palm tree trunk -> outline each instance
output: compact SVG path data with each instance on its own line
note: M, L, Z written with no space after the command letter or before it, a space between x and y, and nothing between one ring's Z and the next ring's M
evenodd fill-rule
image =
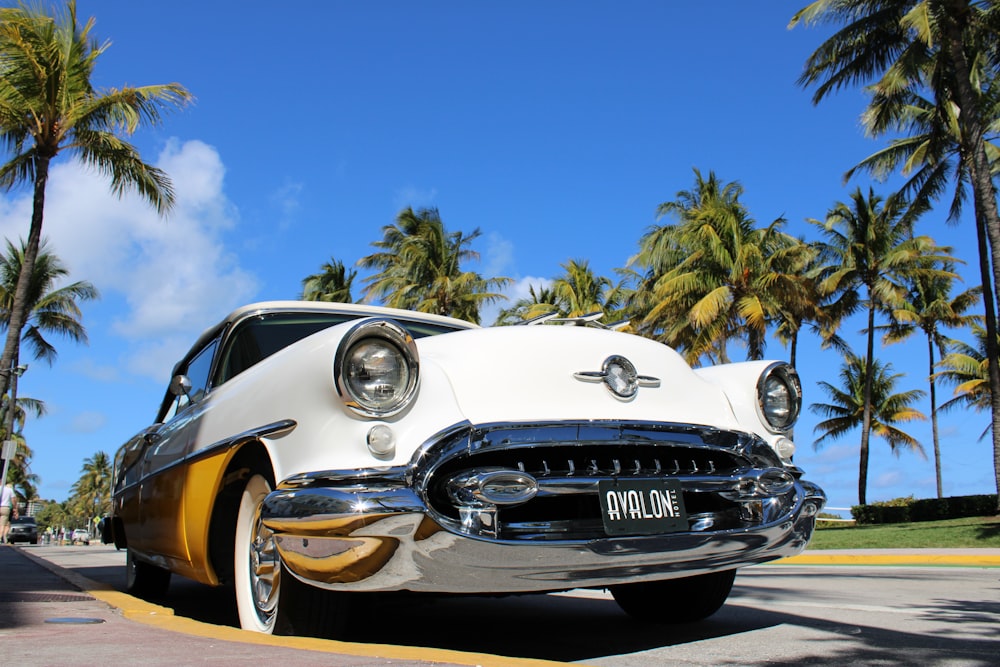
M867 476L869 461L869 448L872 414L872 408L871 403L873 380L874 350L874 329L875 307L869 290L868 300L869 304L868 312L867 343L863 397L864 403L860 451L859 488L859 504L866 505Z
M943 487L937 413L936 398L936 383L933 376L935 363L934 358L934 343L932 337L928 334L929 364L929 393L931 409L932 438L933 444L937 498L943 498Z
M47 156L36 156L35 161L35 175L33 197L33 209L28 239L24 252L21 270L18 280L9 316L7 336L0 362L0 395L6 394L11 385L14 360L17 356L21 334L27 318L27 298L41 239L46 186L51 158Z
M979 96L972 86L971 71L964 49L964 35L969 22L970 9L966 0L937 0L943 38L942 48L946 49L953 68L952 77L961 114L959 118L963 159L969 171L973 194L976 224L984 228L989 242L989 254L980 243L981 257L991 257L992 280L983 279L984 291L989 281L992 285L1000 284L1000 212L985 147L984 126L978 104ZM995 313L991 329L988 307L987 312L987 358L991 395L995 483L998 493L997 513L1000 514L1000 353L998 349Z
M1000 491L1000 369L998 343L998 331L993 278L990 267L986 225L977 213L976 222L980 259L980 269L983 292L985 317L987 367L989 383L992 414L992 434L994 454L994 465L995 481L998 491ZM998 262L993 258L992 265L995 273ZM1000 493L998 493L998 502L997 513L1000 514Z

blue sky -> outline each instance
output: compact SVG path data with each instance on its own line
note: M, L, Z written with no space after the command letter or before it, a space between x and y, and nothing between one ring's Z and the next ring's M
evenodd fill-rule
M96 36L112 42L94 73L98 87L180 82L196 95L196 104L132 138L147 159L168 170L178 193L176 211L164 221L136 199L115 200L102 180L65 158L55 162L49 186L44 228L54 252L64 259L76 280L90 280L103 296L83 308L91 343L86 348L55 339L60 355L53 367L34 361L21 381L21 394L45 400L50 414L25 426L42 498L65 500L85 458L100 450L109 453L152 420L174 362L202 330L243 302L297 297L302 279L332 257L353 265L402 207L437 207L449 230L480 231L481 262L467 268L515 279L512 297L557 274L568 259L587 260L596 273L612 276L635 253L640 236L656 223L655 208L694 184L693 168L743 185L743 200L761 225L784 215L790 232L814 237L808 223L867 180L843 184L842 173L880 146L863 136L858 120L865 98L848 90L816 108L796 82L806 58L825 36L822 30L786 27L804 1L695 3L665 2L291 2L231 1L150 3L78 0L79 16L96 18ZM978 440L987 416L956 412L941 427L946 495L994 492L991 446ZM813 451L815 416L807 411L797 430L799 464L826 489L835 508L857 503L857 435ZM935 495L933 464L916 455L890 456L885 442L873 440L868 499ZM799 349L807 404L827 400L815 383L836 382L841 358L807 338ZM946 227L943 214L931 213L921 227L968 262L969 286L976 284L972 220ZM904 378L901 388L925 388L926 344L918 339L879 352ZM9 239L26 235L30 210L28 192L0 193L0 232ZM907 427L931 455L930 422ZM844 329L856 348L862 350L861 321ZM786 359L789 351L771 342L767 356Z

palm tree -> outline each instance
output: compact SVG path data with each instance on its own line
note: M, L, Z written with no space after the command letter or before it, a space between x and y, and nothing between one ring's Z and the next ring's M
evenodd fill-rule
M36 359L45 360L51 365L57 356L56 348L44 337L49 334L57 334L75 342L87 343L87 333L81 321L82 315L78 302L98 299L99 293L89 281L78 281L58 288L54 286L68 276L68 271L58 256L50 252L46 241L42 239L28 284L26 299L26 315L23 326L22 342L28 345ZM11 317L15 293L25 263L26 243L22 240L19 248L8 240L6 244L6 250L0 257L0 330L6 329ZM15 355L14 365L20 361Z
M821 435L813 442L816 449L853 431L869 420L871 431L886 440L895 456L904 450L914 451L925 457L920 441L896 427L899 423L927 419L924 415L911 406L924 395L921 389L894 393L897 382L903 375L891 373L891 364L882 364L876 360L868 361L848 352L845 358L839 374L841 386L836 386L824 381L818 382L819 387L829 396L829 403L814 403L810 405L810 411L826 418L815 426L814 431ZM870 404L872 408L868 417Z
M342 261L331 258L331 261L323 264L319 273L308 276L303 280L303 289L300 299L310 301L349 303L353 302L352 293L352 285L357 273L354 269L348 271Z
M678 348L692 364L705 357L722 362L728 361L727 345L735 340L746 344L748 359L761 359L764 351L768 321L777 314L782 299L798 284L787 269L795 264L793 256L805 257L807 250L798 240L781 231L784 220L779 218L765 228L758 228L739 198L744 191L738 182L723 184L711 171L707 179L696 169L694 190L678 192L675 200L661 204L657 213L678 218L678 224L655 227L642 237L638 254L629 260L629 265L638 268L639 285L629 301L629 313L644 312L640 330Z
M447 232L437 209L422 209L416 212L407 207L397 215L395 224L383 227L383 239L371 244L380 250L359 260L358 265L378 271L366 279L365 297L382 299L387 306L452 316L476 323L480 322L479 307L506 297L492 290L502 287L512 281L506 277L484 278L476 272L462 271L461 262L465 260L478 260L479 254L468 247L480 234L478 229L468 235L461 232Z
M993 176L996 163L996 146L991 146L986 133L997 130L997 75L1000 69L1000 5L992 0L817 0L794 15L790 25L824 22L843 26L809 57L800 84L815 87L814 104L843 87L864 84L872 94L865 125L875 136L925 134L928 142L900 148L907 161L888 159L868 163L886 168L925 166L931 171L919 175L929 187L924 193L931 199L939 193L940 181L931 174L934 168L945 168L952 146L957 145L960 166L952 172L960 190L968 186L972 191L986 307L987 351L991 384L995 483L1000 491L1000 349L997 344L996 302L1000 295L989 293L991 285L1000 284L1000 213ZM956 192L952 210L963 195Z
M547 314L561 314L565 311L559 303L559 299L550 287L540 286L529 285L529 296L519 300L510 307L499 311L496 321L497 326L517 324Z
M551 290L560 306L560 314L566 317L577 317L596 312L601 312L613 317L618 307L618 288L608 277L595 275L586 260L571 260L560 265L564 273L553 280Z
M9 411L10 403L9 396L4 396L0 405L1 431L3 440L12 440L16 441L15 456L10 460L5 462L7 473L6 481L18 484L20 480L27 480L31 482L37 482L38 477L30 473L30 461L33 453L27 444L22 434L26 418L29 413L37 417L45 416L47 409L41 400L19 396L14 404L13 413Z
M81 476L71 488L71 505L79 518L88 518L102 515L110 511L111 491L111 460L104 451L98 451L91 457L84 460L81 470Z
M6 340L0 360L0 369L13 369L25 320L29 310L28 293L41 240L46 189L51 161L64 151L109 177L112 191L118 196L134 190L163 214L173 205L174 197L169 179L163 171L143 162L137 150L118 135L130 135L141 126L159 123L163 109L182 107L192 96L178 83L137 87L128 86L101 91L92 87L91 78L97 60L111 44L99 44L92 38L93 18L81 26L77 20L75 1L69 0L65 13L52 18L39 9L24 6L0 8L0 140L12 153L11 159L0 167L0 185L7 188L30 183L33 190L33 208L20 280L13 293ZM8 389L12 373L0 370L0 396Z
M86 331L79 319L83 316L77 302L97 298L97 290L90 282L80 281L54 289L53 285L69 274L57 256L49 252L44 239L39 245L39 252L27 285L26 304L27 316L24 322L22 339L33 352L35 358L45 360L51 365L57 355L55 347L46 339L46 335L56 333L76 342L86 342ZM11 366L19 370L11 374L10 395L14 397L15 411L5 410L11 401L4 395L4 417L2 426L5 437L19 441L18 447L28 452L19 465L17 461L12 462L15 484L19 476L26 477L27 460L31 456L19 433L24 424L26 410L40 417L45 411L43 403L34 399L17 397L17 380L24 367L19 367L21 346L17 345ZM20 283L26 249L24 241L18 248L8 240L5 253L0 256L0 330L5 329L10 319L16 286Z
M970 180L968 162L962 159L962 148L958 122L959 109L952 105L936 106L933 101L907 89L898 91L892 96L881 90L864 116L865 125L874 133L894 119L897 125L904 124L911 128L911 135L892 139L888 146L868 157L848 173L848 177L861 168L881 177L899 168L909 178L901 191L912 195L914 203L910 207L917 213L930 208L933 201L946 190L951 181L955 184L948 215L948 223L958 223L967 195L967 185ZM977 289L982 293L986 329L997 331L996 312L989 259L987 231L984 226L977 224L976 229L979 252L979 272L983 287ZM991 130L994 137L1000 130L1000 79L991 79L982 99L990 109L984 117L993 119ZM942 489L933 374L931 380L932 417L938 492L940 498ZM993 173L1000 171L1000 149L987 137L986 148Z
M773 333L776 340L789 347L789 363L794 367L797 363L797 346L803 329L807 329L820 336L822 349L834 348L845 354L850 349L838 333L836 320L828 310L825 297L819 293L816 278L821 269L819 262L819 253L816 246L799 239L801 253L790 253L772 260L777 275L782 276L781 298L778 298L768 324L774 327ZM785 262L787 266L778 266L779 262Z
M37 417L45 414L45 407L43 403L34 399L18 398L11 424L13 432L12 436L7 436L5 426L3 440L12 439L16 444L14 457L10 460L4 462L6 473L6 482L13 485L18 496L26 503L35 498L37 493L37 486L40 481L38 475L30 472L30 463L33 452L28 446L22 434L26 413L31 412ZM4 396L3 406L0 415L3 415L3 423L8 424L7 411L9 400Z
M983 316L965 314L978 304L982 290L978 287L968 289L953 297L951 293L955 278L950 275L930 276L922 275L905 279L908 294L901 306L890 313L891 321L882 340L887 344L905 340L918 331L922 331L927 338L928 352L928 376L937 497L943 497L943 489L939 435L938 429L935 369L936 364L935 349L942 357L946 354L949 340L943 333L942 328L964 328L980 322ZM952 264L946 264L942 269L950 274L955 270Z
M972 331L976 341L976 346L957 340L949 340L948 351L937 365L938 371L934 374L934 378L954 387L954 397L940 406L939 411L946 412L958 408L971 408L977 412L990 410L992 405L986 349L986 331L980 324L972 325ZM980 437L985 437L993 427L991 421Z
M903 216L907 204L901 196L893 195L883 200L870 189L866 198L859 187L852 195L850 204L840 202L829 211L825 221L812 220L826 240L817 243L822 267L818 274L818 287L821 293L834 297L828 309L838 321L862 308L867 312L865 368L872 368L875 362L874 353L875 315L878 310L888 311L901 307L906 293L904 279L909 278L954 275L933 267L935 262L951 261L927 236L913 237L911 224ZM866 382L863 393L864 403L860 449L859 502L865 505L870 436L872 425L874 371L862 375Z

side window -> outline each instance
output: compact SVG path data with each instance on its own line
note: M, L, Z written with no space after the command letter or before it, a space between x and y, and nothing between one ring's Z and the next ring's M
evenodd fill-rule
M200 400L207 391L211 368L211 365L218 342L214 340L200 352L197 356L192 359L188 365L186 374L191 383L190 398L190 402L196 402Z
M189 392L175 397L172 403L162 419L163 423L170 420L188 405L199 401L207 392L212 361L218 344L218 338L210 343L191 359L185 368L178 371L187 376L191 384Z

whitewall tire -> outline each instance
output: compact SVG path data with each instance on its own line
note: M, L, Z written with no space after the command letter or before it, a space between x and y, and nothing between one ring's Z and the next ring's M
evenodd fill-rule
M261 504L272 487L262 475L253 475L247 482L241 497L236 523L234 546L234 582L237 607L241 628L268 634L274 633L279 610L278 605L281 589L281 568L272 533L261 523Z

